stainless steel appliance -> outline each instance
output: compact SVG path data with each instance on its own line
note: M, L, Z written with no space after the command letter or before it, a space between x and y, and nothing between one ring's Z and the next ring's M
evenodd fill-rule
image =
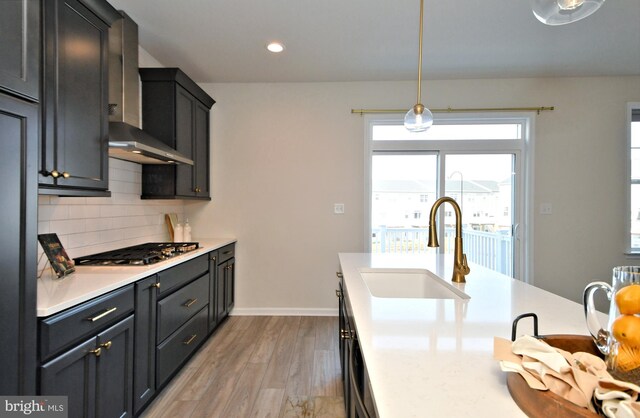
M182 254L199 249L199 242L185 242L183 243L147 243L76 258L74 260L76 266L108 266L131 265L147 265L157 263Z

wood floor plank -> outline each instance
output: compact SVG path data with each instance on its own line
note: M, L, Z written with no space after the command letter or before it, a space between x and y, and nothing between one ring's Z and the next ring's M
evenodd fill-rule
M261 383L268 365L267 363L248 363L238 381L228 401L222 416L230 418L245 418L249 416L260 391Z
M157 417L161 417L162 413L169 408L170 404L176 400L184 387L191 379L196 370L194 369L185 368L181 370L163 390L157 398L147 407L142 415L144 417L148 417L152 418Z
M334 338L333 334L337 332L337 327L334 331L334 326L336 322L334 317L316 317L316 350L329 350L333 348Z
M250 416L253 418L278 418L280 415L281 407L284 396L284 390L280 389L261 389L259 392Z
M284 323L285 322L285 318L281 316L274 316L269 318L261 337L257 342L256 350L253 353L250 362L259 363L267 363L269 362L274 351Z
M292 355L286 387L286 395L310 395L313 380L314 358L315 336L300 336L299 334Z
M196 401L185 401L177 400L172 402L169 406L169 408L164 411L161 418L189 417L192 413L196 407L197 403Z
M311 395L318 396L339 396L341 389L339 383L341 381L340 377L335 370L335 360L333 350L316 350L314 352L314 358L313 381L311 391Z
M281 332L267 370L263 384L263 388L278 389L285 389L287 380L289 373L289 368L300 322L300 317L285 317Z

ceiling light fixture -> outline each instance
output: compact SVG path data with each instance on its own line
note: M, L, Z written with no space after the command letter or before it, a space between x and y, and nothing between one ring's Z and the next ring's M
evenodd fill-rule
M284 49L284 45L278 42L272 42L267 45L267 50L273 53L279 53L283 51Z
M567 24L578 21L591 15L601 7L605 0L532 0L532 10L536 18L540 21L545 24L554 26Z
M424 0L420 0L420 13L419 36L418 82L417 87L417 102L406 114L404 120L404 125L406 129L412 132L421 132L425 131L433 125L433 115L421 102L421 84L423 37L423 18Z

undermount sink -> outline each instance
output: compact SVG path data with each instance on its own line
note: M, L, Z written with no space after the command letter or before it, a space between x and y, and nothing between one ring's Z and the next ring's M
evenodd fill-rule
M469 296L457 288L426 269L381 269L363 269L359 270L361 276L373 297L384 298L411 298L434 299L470 299Z

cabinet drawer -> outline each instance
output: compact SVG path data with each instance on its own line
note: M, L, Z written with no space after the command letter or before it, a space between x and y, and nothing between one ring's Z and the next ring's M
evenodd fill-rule
M89 336L94 335L104 328L131 313L134 308L134 288L132 284L91 300L40 321L39 326L40 330L40 352L41 360L45 360L74 343Z
M161 344L157 348L157 387L160 387L204 340L207 334L207 308L206 306Z
M170 293L183 285L200 276L208 272L208 256L206 254L183 263L164 271L158 273L158 282L160 283L159 296L160 298Z
M208 303L209 285L209 278L207 274L203 276L165 298L158 303L157 318L158 316L158 327L157 342L160 343Z
M230 244L223 247L218 250L218 264L224 263L226 261L234 257L235 248L235 244Z

